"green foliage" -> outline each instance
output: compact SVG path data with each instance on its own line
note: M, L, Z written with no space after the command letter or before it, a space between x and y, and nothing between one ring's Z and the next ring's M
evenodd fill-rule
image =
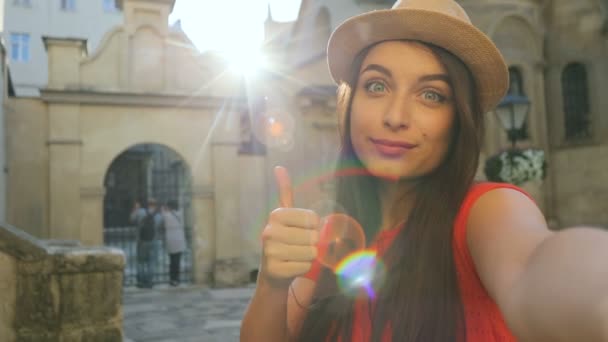
M540 180L545 179L547 164L545 157L544 151L539 149L510 149L491 156L486 160L484 170L486 176L489 181L497 182L510 183L516 185L520 185L529 181Z

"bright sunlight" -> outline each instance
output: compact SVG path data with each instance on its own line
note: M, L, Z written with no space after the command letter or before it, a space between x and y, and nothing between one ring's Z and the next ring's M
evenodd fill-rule
M170 23L181 20L182 28L200 51L214 50L225 56L229 62L233 71L241 73L246 76L253 76L258 69L268 66L266 60L260 51L260 48L264 38L264 22L268 15L268 4L271 8L273 20L278 21L292 21L296 19L301 0L223 0L219 1L203 0L177 0L174 10L170 17Z

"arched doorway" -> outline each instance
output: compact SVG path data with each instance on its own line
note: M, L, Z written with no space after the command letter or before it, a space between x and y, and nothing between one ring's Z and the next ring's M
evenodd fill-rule
M172 200L177 202L179 210L183 213L186 242L186 250L182 255L180 278L181 282L192 282L192 232L193 222L191 192L192 185L189 167L181 157L173 150L165 146L157 144L140 144L130 148L119 155L113 160L104 177L105 196L103 206L104 245L122 249L126 254L126 262L124 280L124 286L135 285L137 272L137 228L135 223L131 222L130 215L136 200L144 206L148 199L153 198L161 205ZM152 281L156 284L169 283L169 257L166 251L164 241L164 235L161 231L158 237L157 247L154 254L152 272Z

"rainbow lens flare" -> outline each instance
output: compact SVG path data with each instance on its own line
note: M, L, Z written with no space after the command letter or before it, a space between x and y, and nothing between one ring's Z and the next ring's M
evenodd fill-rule
M377 290L383 282L385 275L385 267L377 256L376 250L370 249L365 249L353 253L341 261L334 270L338 280L338 285L342 293L346 294L355 295L361 290L364 290L369 298L375 298Z

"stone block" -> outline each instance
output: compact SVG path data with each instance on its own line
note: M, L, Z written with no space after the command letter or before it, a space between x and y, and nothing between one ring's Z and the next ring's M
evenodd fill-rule
M17 278L17 302L15 316L15 326L17 330L48 331L56 331L60 324L59 309L59 297L57 284L57 280L53 275L41 273L42 274L19 274Z
M35 330L21 330L23 331L18 331L17 336L17 341L22 342L42 342L40 341L49 342L60 342L59 334L56 332L43 331Z
M101 322L106 322L116 318L120 315L122 296L122 272L101 272L97 273L82 273L62 274L58 276L59 292L61 297L60 310L62 321L62 325L89 325Z
M118 249L112 248L79 248L51 247L50 251L52 254L54 272L59 273L107 272L116 271L123 271L125 264L125 259L124 252Z

